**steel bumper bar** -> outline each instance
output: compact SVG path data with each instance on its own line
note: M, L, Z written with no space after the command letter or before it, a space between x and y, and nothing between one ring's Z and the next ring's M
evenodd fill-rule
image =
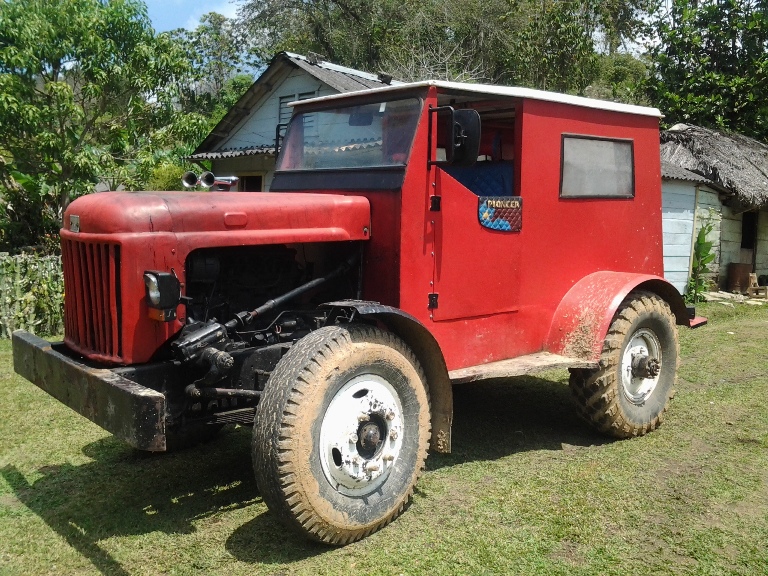
M25 331L15 331L12 337L14 368L16 372L61 402L135 448L150 451L164 451L166 447L165 426L165 398L163 394L133 382L107 369L94 368L79 362L56 350L60 345L51 343Z

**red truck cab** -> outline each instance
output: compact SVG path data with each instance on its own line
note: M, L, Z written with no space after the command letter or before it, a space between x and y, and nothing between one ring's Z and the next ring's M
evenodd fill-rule
M211 437L226 423L254 424L253 467L265 502L287 525L316 540L340 545L363 537L394 519L403 509L422 470L428 449L450 451L453 384L556 367L569 368L577 410L596 429L620 438L643 434L658 427L672 395L679 354L676 325L691 325L680 294L663 278L658 110L519 88L428 81L298 102L281 148L271 193L99 193L75 200L66 211L61 234L66 287L64 343L51 344L24 332L14 334L15 370L60 400L139 449L161 451Z

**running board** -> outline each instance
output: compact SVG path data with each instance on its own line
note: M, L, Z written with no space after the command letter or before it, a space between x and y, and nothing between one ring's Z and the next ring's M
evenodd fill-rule
M495 378L505 378L525 375L551 369L570 368L579 368L594 369L598 367L598 362L562 356L545 352L540 352L511 359L450 371L449 376L452 384L463 384L479 380Z

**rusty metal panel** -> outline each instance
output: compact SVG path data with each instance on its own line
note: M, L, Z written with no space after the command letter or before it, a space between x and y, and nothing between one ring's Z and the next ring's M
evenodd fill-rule
M13 354L15 371L61 402L137 449L152 451L164 451L166 447L165 432L165 398L163 394L135 383L107 369L91 368L57 351L51 343L24 331L15 331L13 335Z

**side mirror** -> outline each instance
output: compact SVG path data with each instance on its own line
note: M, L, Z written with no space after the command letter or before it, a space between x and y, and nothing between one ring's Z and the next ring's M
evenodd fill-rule
M470 166L476 162L479 154L481 130L481 121L478 111L471 109L453 110L453 153L452 164L456 166Z
M476 162L480 147L481 121L478 111L471 109L454 110L450 105L431 109L437 122L437 148L445 149L445 160L430 160L429 164L460 166L471 166Z

